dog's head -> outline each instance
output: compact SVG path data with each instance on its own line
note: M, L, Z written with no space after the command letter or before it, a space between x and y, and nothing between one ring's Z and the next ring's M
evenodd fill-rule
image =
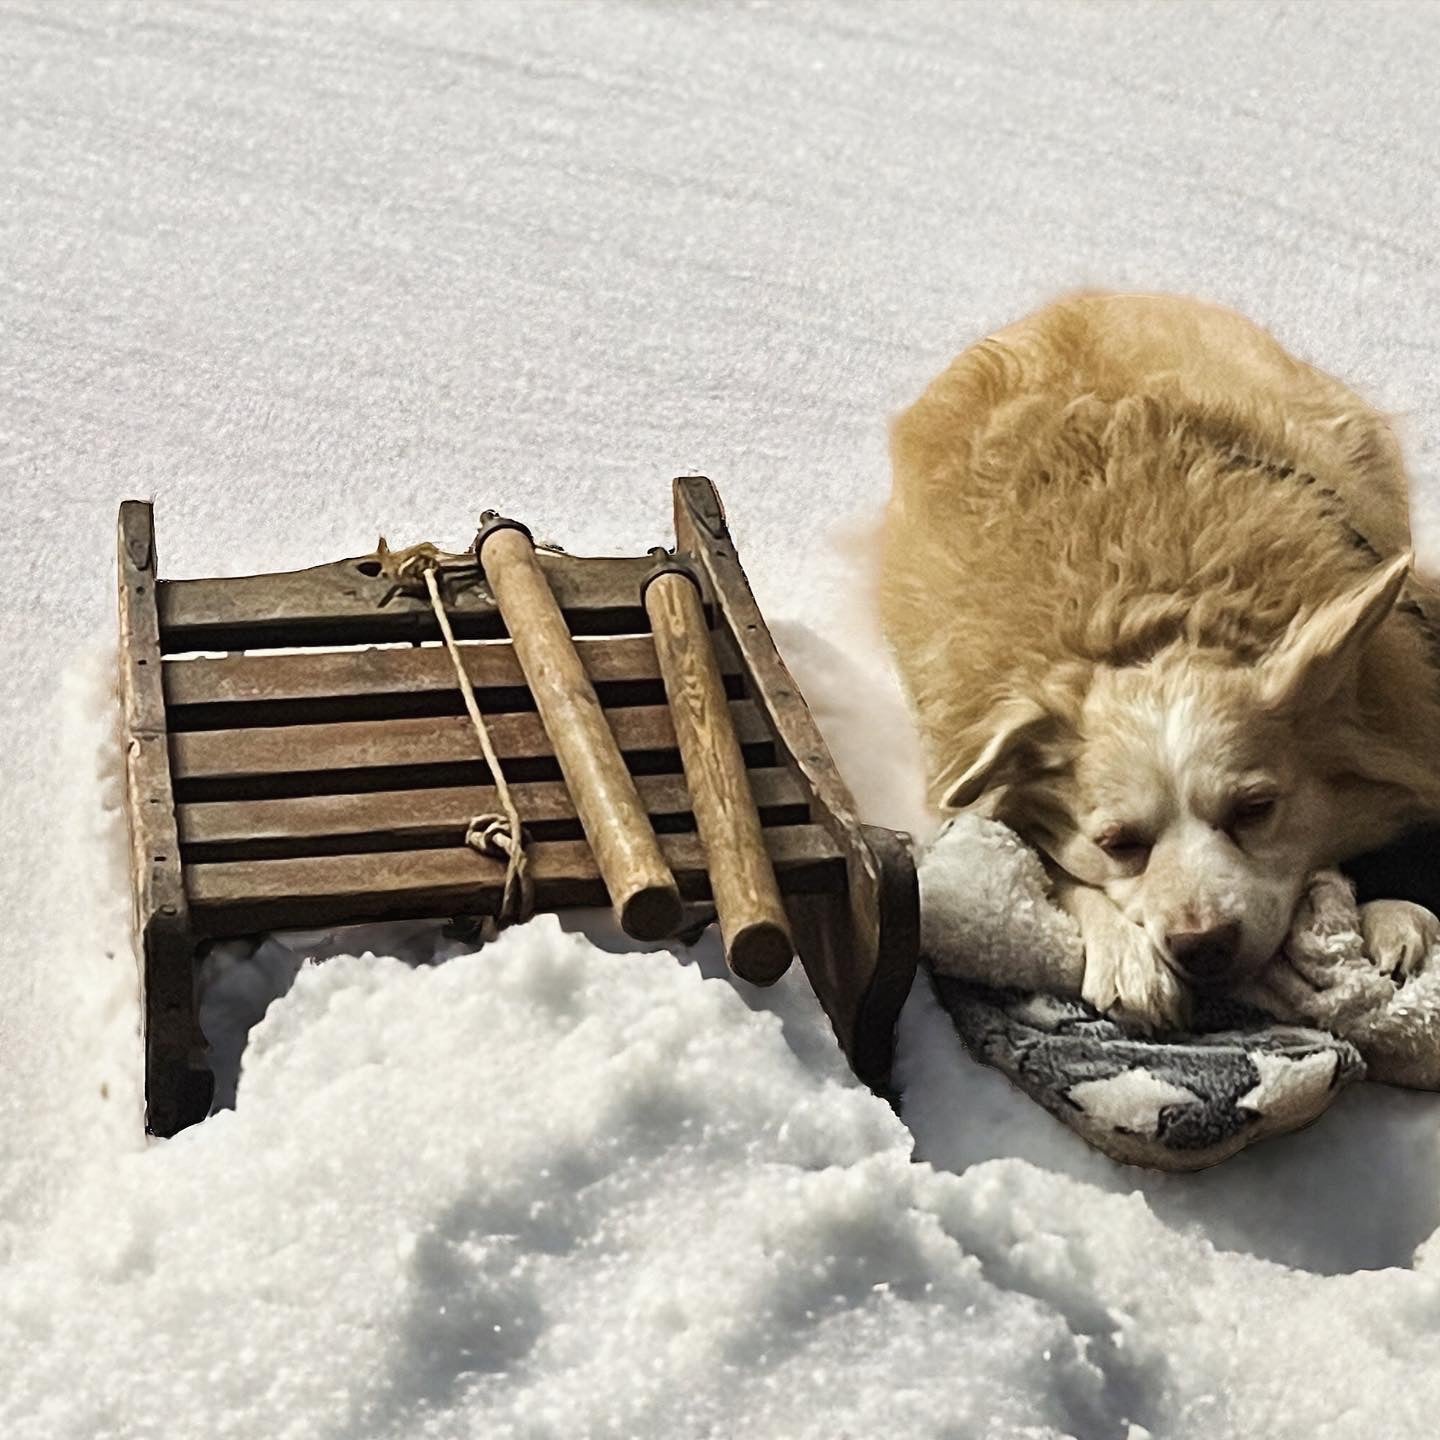
M1128 918L1144 927L1165 963L1195 985L1222 985L1258 970L1281 946L1306 881L1345 822L1343 798L1314 757L1332 715L1337 722L1352 704L1359 661L1366 642L1394 605L1408 570L1408 556L1296 620L1282 640L1258 664L1241 665L1228 653L1174 643L1139 665L1094 668L1066 704L1016 697L998 708L985 749L948 790L947 803L955 809L983 802L1075 878L1104 890Z

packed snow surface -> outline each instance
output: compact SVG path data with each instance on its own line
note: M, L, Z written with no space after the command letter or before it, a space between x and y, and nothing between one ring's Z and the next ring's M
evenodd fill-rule
M236 1107L169 1143L143 1143L111 673L111 525L121 497L155 496L164 574L230 574L308 564L416 538L463 545L488 504L577 551L635 553L668 537L668 477L701 470L718 481L760 598L868 819L922 829L914 740L869 623L867 527L885 490L884 420L964 343L1074 284L1195 292L1235 305L1394 413L1415 474L1422 555L1440 538L1435 67L1440 15L1431 5L828 5L0 2L0 468L7 505L1 718L6 748L0 1034L0 1434L24 1440L169 1436L1112 1437L1418 1437L1433 1433L1440 1391L1440 1100L1363 1084L1314 1127L1190 1178L1113 1167L964 1054L922 986L902 1021L899 1117L848 1078L800 973L763 995L730 984L713 951L628 953L599 921L541 921L439 966L422 936L310 965L275 947L221 991L231 1072L245 1028L284 981L244 1054Z

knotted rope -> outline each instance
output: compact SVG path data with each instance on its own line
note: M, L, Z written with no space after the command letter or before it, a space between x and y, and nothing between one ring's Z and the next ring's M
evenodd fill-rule
M501 901L494 918L497 928L527 920L533 912L533 884L529 876L522 821L487 728L448 615L437 574L445 560L474 562L474 556L451 555L426 541L393 552L381 536L375 554L382 575L399 588L412 588L418 579L423 583L456 676L463 700L497 792L502 811L473 816L464 835L466 845L481 854L507 862Z

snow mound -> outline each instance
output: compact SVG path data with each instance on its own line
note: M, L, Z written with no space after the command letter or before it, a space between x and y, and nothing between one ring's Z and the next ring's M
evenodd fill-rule
M733 990L664 955L611 957L543 916L477 954L422 969L369 955L307 966L252 1036L239 1110L85 1177L11 1269L0 1304L0 1353L6 1357L0 1427L9 1437L168 1433L249 1434L318 1434L653 1435L724 1433L833 1436L839 1414L857 1433L1058 1434L1071 1410L1098 1395L1102 1379L1057 1313L994 1284L954 1231L967 1207L909 1160L909 1135L887 1109L859 1087L816 1078L785 1044L777 1017L750 1012ZM964 1374L964 1384L933 1384L926 1374Z
M1434 1254L1418 1269L1325 1280L1232 1254L1161 1224L1144 1201L1008 1160L952 1176L911 1160L909 1135L885 1106L855 1085L817 1076L786 1043L778 1017L748 1009L733 989L666 955L610 956L545 916L446 966L417 968L366 954L307 966L253 1034L239 1107L169 1142L92 1167L11 1263L0 1305L0 1429L15 1440L161 1435L578 1437L707 1435L984 1437L1310 1435L1363 1394L1365 1425L1329 1434L1418 1434L1440 1397L1430 1353L1440 1298Z

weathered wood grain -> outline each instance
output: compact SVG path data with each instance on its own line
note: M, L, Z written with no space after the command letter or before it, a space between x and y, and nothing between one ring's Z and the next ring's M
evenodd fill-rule
M251 576L162 582L157 596L163 648L168 653L313 645L439 640L439 631L426 598L397 593L381 605L391 587L371 557L357 557L297 571ZM651 565L646 559L577 557L540 551L535 557L574 633L611 634L643 632L647 624L639 603L640 587ZM456 635L464 639L500 638L506 633L493 590L474 569L447 581L447 607Z
M170 759L176 781L465 762L484 763L468 717L447 716L171 733ZM500 759L558 756L556 730L565 749L575 751L579 734L568 711L548 729L542 712L516 712L487 717L487 726ZM669 710L664 704L612 710L605 734L622 770L620 753L673 750L677 742ZM738 701L731 706L737 733L746 744L770 739L769 732L752 701Z
M788 969L794 954L788 922L762 832L761 822L710 639L697 584L687 575L675 571L659 574L647 586L644 598L699 833L708 859L710 882L727 961L736 975L761 986L775 983Z
M170 707L253 704L393 694L456 693L456 678L447 652L438 646L268 654L246 654L166 660L163 668L165 700ZM575 649L591 682L659 681L659 669L650 635L578 639ZM461 646L467 674L476 689L524 687L525 677L509 641L492 641Z
M209 1105L208 1071L203 1070L203 1043L194 1014L193 951L167 751L156 599L156 561L152 506L131 500L121 505L118 522L119 675L136 944L140 970L146 1057L146 1125L153 1134L168 1135L202 1117Z
M349 923L368 919L482 913L494 910L503 888L504 864L462 847L428 850L190 865L184 870L194 924L200 933L219 935L266 929ZM530 847L530 868L539 909L606 903L608 889L591 848L583 841L538 842ZM800 893L833 891L844 886L844 859L822 827L803 825L766 830L768 852L788 888ZM710 896L703 845L695 834L661 836L657 844L687 901Z
M609 721L576 652L567 622L528 534L512 526L491 530L479 544L480 557L526 679L623 930L639 939L657 939L673 934L684 921L680 896L620 750L625 744L618 715ZM648 734L674 733L667 710L660 706Z
M472 815L496 812L498 792L491 786L453 786L377 792L181 804L177 811L181 847L205 846L214 847L261 841L288 842L301 854L307 842L322 838L387 837L394 849L447 837L458 844ZM512 792L526 825L579 821L567 787L560 781L513 784ZM785 767L750 771L749 782L761 811L789 815L806 812L808 796L798 777ZM682 775L636 776L636 786L648 814L653 817L680 817L691 813L690 793Z

